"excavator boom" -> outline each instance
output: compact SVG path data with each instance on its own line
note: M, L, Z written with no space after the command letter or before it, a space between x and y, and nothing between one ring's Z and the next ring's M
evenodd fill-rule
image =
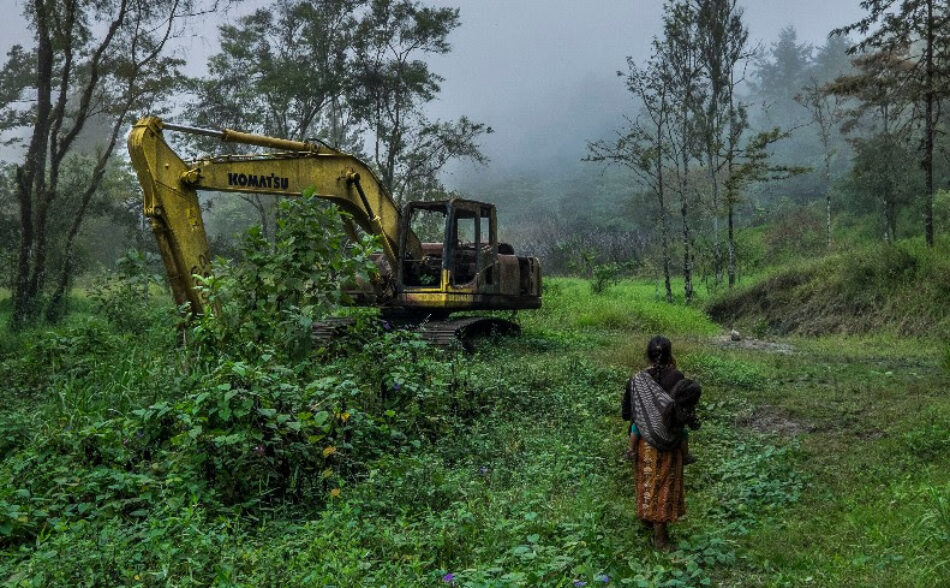
M356 158L324 146L227 130L211 131L166 123L155 117L146 117L135 124L128 140L132 163L144 192L144 212L154 230L177 303L189 302L195 312L200 312L204 305L194 280L194 275L209 275L211 258L198 200L197 190L300 196L308 190L335 203L350 214L355 222L367 233L379 235L387 261L395 268L399 243L400 215L398 207L367 166ZM211 157L185 162L167 145L162 133L164 128L177 131L219 136L224 141L282 149L280 153ZM408 248L418 251L420 247L418 239L410 234Z

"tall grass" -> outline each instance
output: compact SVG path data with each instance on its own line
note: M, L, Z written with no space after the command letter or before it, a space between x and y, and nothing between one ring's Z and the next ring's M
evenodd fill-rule
M625 280L608 287L603 294L592 294L589 280L575 278L547 278L543 295L543 306L540 310L523 313L525 326L555 325L564 330L602 329L615 330L633 330L646 333L691 334L713 335L720 330L701 309L698 301L691 307L679 302L671 304L658 297L653 283L643 280Z

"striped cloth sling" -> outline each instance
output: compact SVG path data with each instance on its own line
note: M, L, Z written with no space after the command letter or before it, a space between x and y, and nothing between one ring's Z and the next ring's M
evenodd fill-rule
M645 371L640 371L627 382L629 394L631 414L641 437L652 446L661 451L668 451L678 446L681 441L682 429L669 425L669 416L672 410L673 398Z

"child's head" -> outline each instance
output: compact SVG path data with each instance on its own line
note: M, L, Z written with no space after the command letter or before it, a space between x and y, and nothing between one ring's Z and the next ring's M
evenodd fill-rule
M684 379L676 384L671 392L671 396L673 400L673 417L676 424L680 426L688 426L692 429L698 429L700 426L700 422L695 412L702 392L700 385L695 381L688 379Z

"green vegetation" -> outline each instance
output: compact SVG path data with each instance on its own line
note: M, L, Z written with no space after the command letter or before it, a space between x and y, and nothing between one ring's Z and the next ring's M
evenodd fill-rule
M560 278L546 282L544 293L545 306L537 312L527 313L524 318L527 325L558 325L565 330L592 329L632 329L644 332L663 332L677 334L692 333L706 335L714 334L720 330L698 307L673 306L665 302L655 284L642 281L625 280L605 287L601 293L593 293L591 281L575 278Z
M22 2L29 43L10 47L1 76L0 128L7 146L23 143L20 165L0 163L0 324L0 382L0 583L4 586L467 586L936 586L950 578L950 193L947 188L948 117L939 118L948 53L917 51L949 9L937 2L908 2L862 40L833 35L819 48L801 42L788 27L755 64L745 62L748 32L738 3L669 1L650 56L632 55L626 82L641 112L603 143L611 109L575 105L567 68L552 95L572 116L501 116L500 121L555 120L556 129L505 128L508 136L564 138L498 150L492 170L456 174L461 186L442 185L449 161L487 162L478 141L492 129L468 118L431 119L443 77L428 61L449 54L462 12L422 0L290 0L266 4L222 26L206 78L185 80L164 44L217 1ZM344 240L340 214L308 197L290 202L210 196L202 203L220 260L203 283L209 312L185 326L169 298L134 176L115 151L135 112L178 112L176 122L257 132L371 152L370 165L399 202L483 194L499 205L500 239L539 257L546 268L543 309L519 314L523 337L482 342L473 354L433 349L362 309L343 310L355 324L345 337L315 348L312 326L347 302L347 286L369 277L376 240ZM630 465L620 459L625 440L617 406L625 377L643 365L644 342L660 332L672 337L680 368L703 384L702 428L689 438L698 462L686 470L688 517L672 527L674 550L657 553L635 517ZM871 1L866 19L838 31L860 33L895 7ZM544 112L544 89L528 83L536 113ZM586 142L590 160L621 164L608 170L582 162ZM947 46L949 27L936 27L936 47ZM578 86L577 96L596 98L603 88ZM223 152L210 138L191 150ZM249 223L261 223L240 240L233 233ZM617 55L604 61L604 72L623 64ZM181 104L183 82L196 100ZM855 47L887 51L851 55Z
M857 333L886 332L896 335L942 337L950 330L950 241L939 239L936 248L928 248L920 238L892 244L864 245L853 250L822 258L803 261L773 270L767 278L727 293L709 304L710 315L722 324L734 324L759 333L811 335L829 333Z
M348 340L302 356L292 328L256 337L247 323L292 319L296 303L277 307L249 303L255 296L228 298L231 312L202 322L188 347L181 347L167 299L143 301L139 284L90 292L65 324L6 336L2 348L3 410L0 416L0 581L10 585L436 585L481 586L614 584L638 586L748 585L936 585L950 567L950 456L950 423L945 346L886 334L792 339L777 347L726 341L700 310L657 301L652 283L622 281L595 295L584 279L550 279L543 311L522 314L523 338L483 342L475 355L434 351L409 335L362 325ZM699 462L687 468L688 518L673 527L674 552L655 553L635 518L629 468L620 458L624 435L616 406L626 374L641 365L642 348L649 335L661 330L672 335L681 367L704 382L703 427L690 438ZM271 260L248 253L218 284L241 283L241 271L266 275ZM314 245L294 239L278 244L285 257ZM268 285L257 298L274 300Z

